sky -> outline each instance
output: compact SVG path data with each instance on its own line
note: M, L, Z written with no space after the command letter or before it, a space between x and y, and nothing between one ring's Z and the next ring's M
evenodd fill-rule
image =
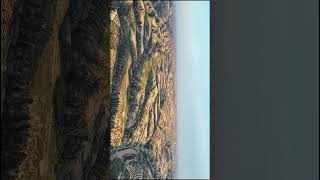
M176 1L176 31L177 63L177 151L177 165L176 178L181 179L209 179L210 173L210 127L210 112L209 108L210 104L210 72L209 68L210 54L209 48L210 30L210 8L209 1Z

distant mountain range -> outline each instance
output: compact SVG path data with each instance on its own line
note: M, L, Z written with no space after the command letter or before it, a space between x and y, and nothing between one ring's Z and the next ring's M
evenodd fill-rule
M123 167L121 171L112 170L113 178L135 178L140 167L141 173L138 173L140 178L173 178L175 166L175 147L176 141L175 134L176 130L175 123L176 106L175 93L175 27L174 6L173 2L167 1L162 2L158 1L124 1L120 2L114 2L111 14L111 70L112 74L111 89L111 144L114 149L133 146L139 149L144 148L148 155L149 159L153 161L150 173L143 166L149 163L134 161L134 165L127 162L124 157L130 155L137 156L136 151L127 151L117 158L117 162L121 162ZM114 159L110 164L113 166Z
M175 30L174 3L169 1L123 1L121 2L114 2L111 14L111 72L112 76L111 87L111 142L112 148L116 150L120 148L131 147L131 150L122 151L121 155L114 156L111 162L111 167L118 166L118 168L112 168L112 178L174 178L175 160L176 107L175 90ZM141 153L132 148L144 149L151 164L145 162L144 158L138 158ZM133 157L126 160L126 156ZM153 167L144 167L148 164Z

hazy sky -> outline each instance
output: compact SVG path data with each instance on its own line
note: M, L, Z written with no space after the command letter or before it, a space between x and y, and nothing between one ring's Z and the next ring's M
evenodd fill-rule
M208 179L210 174L210 134L209 130L210 122L210 113L209 109L210 99L209 91L210 87L209 59L210 19L210 10L209 1L176 1L176 16L177 58L177 107L178 111L177 136L177 178L186 179L199 179L201 178Z

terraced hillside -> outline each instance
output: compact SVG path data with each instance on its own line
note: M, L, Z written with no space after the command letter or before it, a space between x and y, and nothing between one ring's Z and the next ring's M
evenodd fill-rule
M169 1L122 1L112 3L110 19L111 17L111 65L111 145L115 153L119 149L127 148L132 149L124 151L114 159L112 158L116 155L111 155L112 174L114 178L131 178L135 177L148 178L173 178L175 165L175 99L175 44L174 29L175 25L174 10L174 4ZM141 155L142 149L147 155L149 163ZM118 163L122 170L114 167ZM125 156L131 156L131 158L126 160ZM131 148L137 148L137 151Z

